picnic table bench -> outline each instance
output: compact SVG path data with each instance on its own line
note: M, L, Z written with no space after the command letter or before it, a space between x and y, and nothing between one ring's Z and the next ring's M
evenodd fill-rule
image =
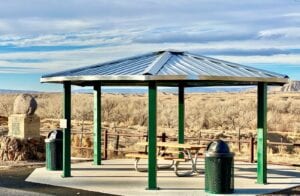
M157 165L158 169L168 169L174 166L174 170L175 174L179 177L188 176L192 176L196 174L202 173L201 171L197 169L197 159L199 155L200 149L205 149L206 145L183 144L181 144L173 142L157 142L158 153L157 156L157 160L168 160L173 161L168 165ZM144 172L148 170L139 168L138 164L141 159L148 159L148 155L145 153L128 153L130 154L126 154L126 157L135 159L135 170L140 172ZM179 164L183 162L191 162L191 170L184 172L179 172ZM138 142L137 145L146 147L147 145L148 147L148 142ZM183 154L180 156L178 155Z

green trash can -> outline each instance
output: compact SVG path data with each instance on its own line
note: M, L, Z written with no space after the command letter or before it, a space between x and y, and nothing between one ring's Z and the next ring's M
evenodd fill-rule
M212 142L209 144L205 153L205 190L207 193L220 194L233 193L234 189L234 167L233 169L234 161L234 154L230 152L228 145L222 140L218 140Z
M46 166L47 170L62 170L62 155L63 157L62 148L62 144L63 132L60 130L54 130L50 132L49 133L47 139L45 139L46 151Z

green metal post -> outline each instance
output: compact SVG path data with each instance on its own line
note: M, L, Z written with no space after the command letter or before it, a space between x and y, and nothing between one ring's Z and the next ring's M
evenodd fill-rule
M149 115L148 120L148 190L154 190L158 189L157 186L157 162L156 155L157 151L156 147L157 127L157 119L156 115L157 107L157 87L155 82L151 82L149 83L148 96L149 97L148 104L148 109Z
M63 172L62 177L71 177L71 131L71 85L69 82L65 82L67 83L64 83L64 90L63 105L64 103L63 112L63 116L66 121L66 128L64 128L63 133Z
M183 144L184 144L184 138L185 120L185 112L184 95L184 87L183 85L179 85L178 92L178 143ZM179 158L183 158L183 154L179 154Z
M258 83L258 87L257 92L258 90L257 99L257 151L257 183L260 184L266 184L267 182L267 129L267 84L265 83Z
M99 84L98 84L94 85L94 126L93 138L94 142L93 151L94 149L93 157L94 165L101 165L101 85Z

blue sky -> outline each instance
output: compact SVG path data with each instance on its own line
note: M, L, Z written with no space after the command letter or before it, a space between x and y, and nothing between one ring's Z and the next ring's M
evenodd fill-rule
M10 89L56 91L62 88L58 85L47 85L39 83L40 75L66 69L98 63L118 58L169 48L187 51L282 73L287 74L293 79L300 80L300 0L263 0L239 1L233 0L223 1L207 0L203 1L189 0L158 1L150 0L141 1L137 0L126 1L100 0L67 0L63 1L55 0L29 0L25 1L13 0L0 0L0 89Z

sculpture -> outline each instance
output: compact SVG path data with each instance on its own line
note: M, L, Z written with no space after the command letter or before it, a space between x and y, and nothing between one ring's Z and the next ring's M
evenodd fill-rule
M39 137L40 135L40 119L35 113L36 110L38 105L35 99L32 95L28 94L22 94L18 96L17 96L14 102L13 113L13 114L9 116L8 120L9 130L9 135L12 136L20 138L28 138Z

